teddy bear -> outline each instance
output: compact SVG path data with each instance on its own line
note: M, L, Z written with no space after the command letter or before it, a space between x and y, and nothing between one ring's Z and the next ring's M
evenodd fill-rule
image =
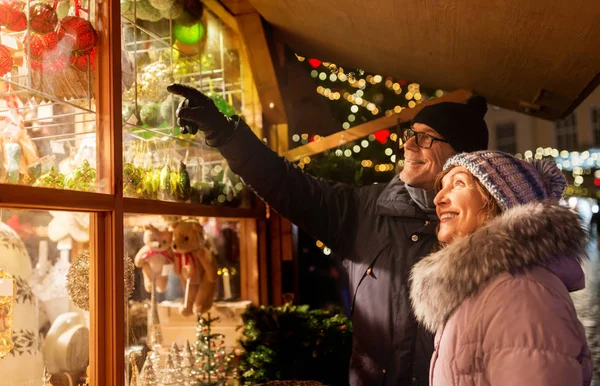
M174 265L175 274L179 276L185 296L183 301L178 310L182 316L197 315L208 311L212 305L217 281L217 268L216 259L206 246L206 240L203 226L197 222L186 220L173 224L173 235L172 250L174 254Z
M150 224L144 226L145 231L143 237L144 245L137 253L134 259L135 266L142 269L144 280L144 286L147 292L152 293L152 281L155 280L156 290L161 293L165 291L168 283L168 275L163 275L163 266L173 263L173 256L171 251L172 233L169 229L160 229Z

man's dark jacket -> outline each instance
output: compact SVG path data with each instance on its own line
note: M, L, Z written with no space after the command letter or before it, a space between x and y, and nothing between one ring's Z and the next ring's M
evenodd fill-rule
M435 241L435 227L438 221L433 212L426 214L412 198L406 186L397 178L387 185L381 184L358 188L312 177L284 160L265 146L244 123L240 122L232 137L218 148L231 168L276 211L325 244L343 259L349 278L352 306L353 344L349 381L352 386L401 385L428 385L429 362L433 349L433 338L418 326L412 314L408 286L410 268L419 260L430 252Z

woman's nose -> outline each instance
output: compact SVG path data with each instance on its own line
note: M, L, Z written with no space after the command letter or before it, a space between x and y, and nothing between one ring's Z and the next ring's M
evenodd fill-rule
M439 206L444 204L447 203L447 198L444 189L441 189L436 195L433 202L435 206Z

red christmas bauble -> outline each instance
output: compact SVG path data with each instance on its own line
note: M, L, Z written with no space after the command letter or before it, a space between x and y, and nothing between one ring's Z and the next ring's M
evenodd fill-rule
M97 44L98 39L97 32L89 21L76 16L67 16L61 20L57 30L59 45L64 51L69 52L74 51L73 54L82 56L90 53Z
M27 19L25 13L21 12L18 17L14 23L8 24L6 26L7 29L11 31L16 32L24 31L27 27Z
M54 73L59 72L65 69L68 65L69 57L63 54L60 54L49 59L45 57L43 60L35 59L31 59L31 65L32 69L41 72L50 73Z
M90 54L81 56L73 55L69 58L69 62L72 67L80 71L85 72L88 70L88 63L89 65L89 69L93 71L96 69L96 64L97 50L95 47Z
M315 69L319 67L322 63L322 61L314 58L309 58L308 61L309 65Z
M10 71L13 65L13 61L10 50L6 47L0 44L0 76L4 75Z
M16 24L24 14L22 11L24 7L24 3L17 1L0 1L0 26L7 26Z
M58 22L58 17L56 12L52 6L48 4L39 2L32 5L29 10L31 31L32 29L35 33L44 34L49 33L54 31Z
M57 39L56 33L53 32L43 35L28 33L24 38L23 42L25 46L25 51L30 53L32 60L50 60L58 56Z
M390 131L386 129L385 129L374 133L374 136L377 141L382 144L384 144L386 143L388 138L390 135Z

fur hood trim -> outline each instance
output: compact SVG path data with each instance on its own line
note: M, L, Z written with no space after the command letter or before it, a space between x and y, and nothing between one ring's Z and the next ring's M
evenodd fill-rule
M470 235L457 239L446 247L426 257L412 267L410 281L410 296L417 320L434 333L441 327L456 308L467 298L472 295L497 275L517 269L546 264L558 256L563 256L572 261L579 263L586 258L585 247L587 240L587 234L579 215L567 208L553 204L537 202L515 207L504 212L486 223Z

